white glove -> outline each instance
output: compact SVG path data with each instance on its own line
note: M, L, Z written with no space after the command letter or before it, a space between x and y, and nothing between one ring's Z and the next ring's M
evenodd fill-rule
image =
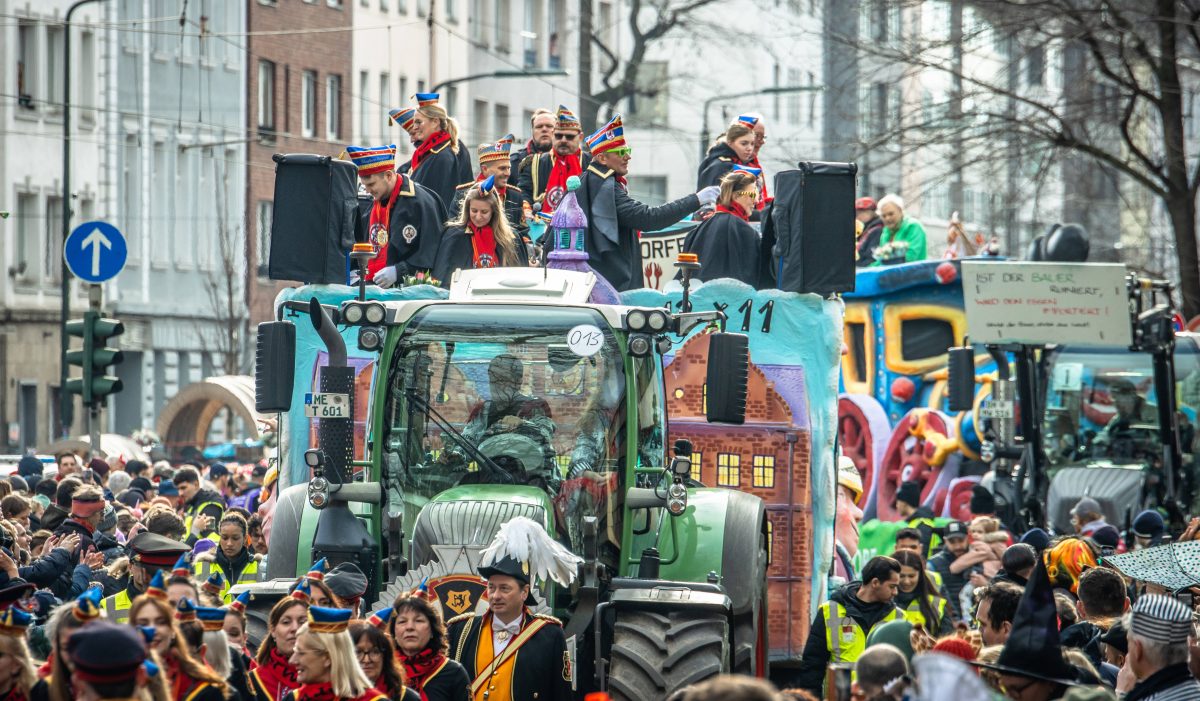
M720 190L719 186L713 185L704 188L697 192L696 195L700 202L701 206L709 206L714 205L718 198Z
M374 274L373 280L379 287L388 288L394 285L397 280L397 271L396 266L389 266L381 269Z

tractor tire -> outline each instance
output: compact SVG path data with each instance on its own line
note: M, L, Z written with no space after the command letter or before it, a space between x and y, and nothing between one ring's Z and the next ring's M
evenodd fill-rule
M267 564L266 579L298 578L297 565L300 549L311 552L311 543L301 545L298 541L302 516L307 500L307 485L302 483L290 486L279 495L275 510L270 538L269 553L266 560Z
M767 573L768 559L765 538L760 547L758 559L755 569L753 603L751 610L733 616L732 666L734 673L764 678L768 675L769 644L767 624L768 618Z
M678 690L729 671L729 626L727 617L719 613L684 610L665 613L626 610L617 612L611 649L609 653L610 667L607 682L608 691L614 701L644 701L648 699L666 699Z
M245 624L248 647L251 651L255 651L268 634L268 619L271 610L281 597L276 596L252 596L250 601L246 608Z

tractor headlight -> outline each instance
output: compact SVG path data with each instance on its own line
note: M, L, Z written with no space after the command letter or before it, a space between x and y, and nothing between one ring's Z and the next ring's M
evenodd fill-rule
M311 468L316 468L321 466L324 460L324 457L320 449L309 449L304 452L304 460L306 465Z
M364 315L364 310L363 306L356 303L350 303L345 306L342 312L342 318L347 324L352 325L360 323Z
M653 345L651 337L643 334L634 334L629 337L628 346L629 352L636 357L644 357L650 355L653 349Z
M667 509L673 516L679 516L683 514L687 506L687 489L683 484L676 482L669 486L667 492Z
M364 351L373 352L380 350L383 345L384 331L381 327L371 326L365 326L360 329L358 339L359 348Z
M380 324L384 321L385 315L385 309L383 305L375 303L367 305L364 315L366 322L372 324Z
M665 330L669 323L668 315L663 311L659 310L655 310L648 313L647 318L647 324L650 330L654 332L661 332Z
M639 332L645 330L648 322L647 315L644 311L635 309L627 313L626 320L626 325L629 330Z
M321 476L316 476L309 481L308 488L308 501L313 508L318 510L322 509L328 504L329 498L329 485L327 480Z

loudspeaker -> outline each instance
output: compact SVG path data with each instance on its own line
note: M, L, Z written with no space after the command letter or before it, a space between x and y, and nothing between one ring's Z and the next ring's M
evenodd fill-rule
M777 173L774 183L774 201L765 215L763 227L763 245L769 247L770 275L780 290L822 294L853 291L855 286L855 210L854 206L857 166L851 163L800 162L797 169Z
M358 180L356 168L352 162L310 154L275 154L276 172L268 274L271 280L289 280L317 284L345 284L347 277L347 257L355 240Z

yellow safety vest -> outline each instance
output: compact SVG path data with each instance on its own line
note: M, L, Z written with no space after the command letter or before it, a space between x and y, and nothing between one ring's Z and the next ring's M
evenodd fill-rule
M938 597L933 597L933 607L939 619L932 626L926 621L920 609L920 603L916 600L912 601L904 612L904 618L914 625L922 625L927 633L936 637L941 625L941 621L945 619L947 602L944 598Z
M104 598L101 603L107 619L110 623L123 624L128 622L130 608L132 603L127 590L122 590L114 595Z
M232 598L229 594L230 589L236 584L254 583L259 581L259 563L258 559L253 559L242 569L236 582L231 582L225 571L216 566L215 560L204 560L194 563L193 570L196 578L200 583L204 583L214 571L220 571L224 578L224 586L220 595L224 603L232 603Z
M819 611L825 622L827 648L830 654L830 662L855 662L865 649L867 635L870 631L863 631L854 619L846 615L845 607L839 603L827 601L820 605ZM875 625L887 623L904 618L904 613L894 606L891 611Z
M927 518L914 518L907 522L909 527L918 528L922 525L927 526L933 530L931 537L925 552L921 554L927 561L931 553L939 547L941 543L940 536L936 534L938 527L933 519Z
M192 532L192 524L195 516L201 513L206 507L211 505L218 506L223 512L226 507L222 502L210 501L199 504L193 508L188 508L185 512L185 534L189 536ZM213 533L211 533L204 538L219 543L220 538L216 529L217 523L213 523Z
M930 579L939 590L943 587L943 579L940 573L935 570L931 569L926 569L926 573Z

